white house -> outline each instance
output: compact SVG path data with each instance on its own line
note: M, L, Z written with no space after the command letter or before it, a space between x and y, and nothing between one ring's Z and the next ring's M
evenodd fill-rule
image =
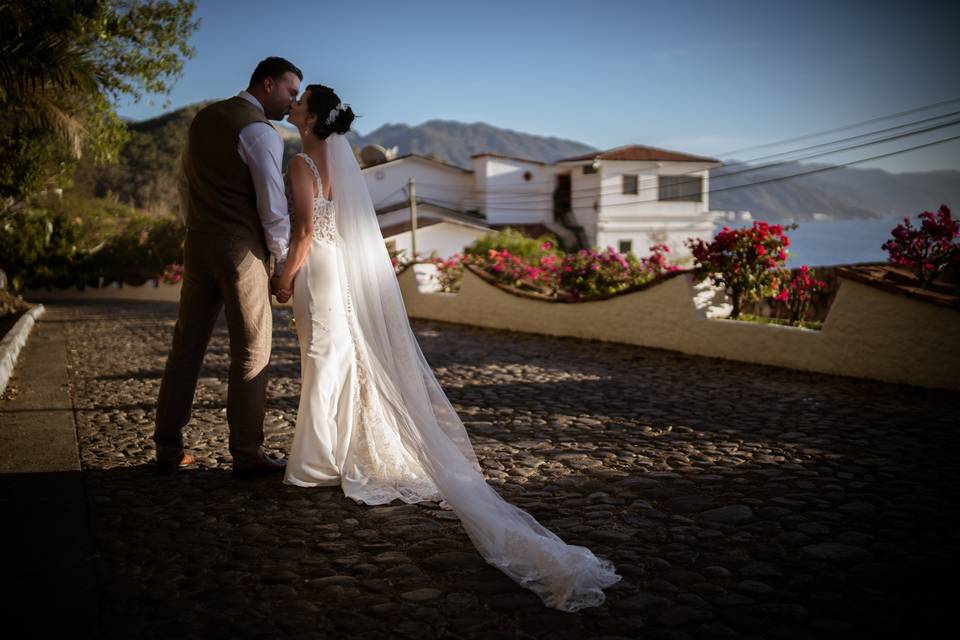
M718 160L655 148L633 145L562 160L555 164L558 190L564 188L568 179L571 184L571 209L578 224L583 227L588 244L603 247L612 246L623 251L632 250L638 255L647 255L650 245L660 242L667 244L674 256L689 254L683 243L689 237L710 238L719 215L709 210L709 170L722 165Z
M412 154L392 159L366 168L363 172L376 209L379 225L389 249L404 251L407 257L412 256L412 240L410 231L409 180L414 178L417 200L417 252L425 256L435 251L443 258L459 252L477 238L489 233L491 228L481 214L465 212L463 194L473 191L473 172L438 160Z
M721 164L714 159L643 146L632 145L547 163L490 153L473 155L470 170L418 155L406 155L364 168L364 173L386 238L398 248L409 246L409 179L414 178L418 213L418 227L437 228L431 233L417 231L417 249L422 255L434 250L445 256L455 252L449 249L495 228L510 226L535 236L547 232L555 233L566 247L609 246L644 257L652 244L663 242L669 246L674 258L688 254L683 241L690 237L710 238L718 214L708 209L709 170Z

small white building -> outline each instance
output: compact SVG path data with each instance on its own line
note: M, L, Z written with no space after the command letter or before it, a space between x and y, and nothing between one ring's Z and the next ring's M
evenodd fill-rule
M417 216L416 251L423 257L435 252L445 258L462 251L464 247L492 230L482 215L465 211L463 194L473 192L473 173L440 160L411 154L393 159L365 168L363 172L376 210L381 231L390 250L404 251L408 258L412 256L412 248L409 181L414 178L417 204Z
M566 248L608 246L646 256L651 245L663 242L670 247L673 259L689 254L683 242L690 237L710 238L719 214L709 211L709 170L722 164L715 159L642 146L632 145L547 163L490 153L473 155L471 171L435 159L411 154L369 166L363 171L385 233L409 218L409 179L414 178L418 217L444 223L432 236L417 232L418 253L428 254L432 249L445 256L453 253L448 249L474 233L481 236L487 229L511 226L534 236L554 232ZM410 239L394 238L398 248ZM399 232L409 234L409 227Z

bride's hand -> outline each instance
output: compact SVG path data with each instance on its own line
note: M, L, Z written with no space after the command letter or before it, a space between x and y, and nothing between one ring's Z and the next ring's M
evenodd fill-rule
M284 282L280 275L273 275L270 280L270 286L271 292L277 299L281 303L285 303L292 296L292 284L288 284L284 287Z

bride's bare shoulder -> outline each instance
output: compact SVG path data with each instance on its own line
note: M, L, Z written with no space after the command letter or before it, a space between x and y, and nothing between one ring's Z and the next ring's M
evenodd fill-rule
M316 196L315 190L313 173L308 165L307 159L301 154L296 154L289 160L287 174L291 189L296 193L311 193Z

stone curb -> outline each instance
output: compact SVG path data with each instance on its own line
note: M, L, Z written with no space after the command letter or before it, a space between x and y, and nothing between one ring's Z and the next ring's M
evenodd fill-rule
M21 316L14 326L0 341L0 395L4 392L15 368L20 350L26 343L30 333L36 321L45 311L45 307L41 304L37 304Z

